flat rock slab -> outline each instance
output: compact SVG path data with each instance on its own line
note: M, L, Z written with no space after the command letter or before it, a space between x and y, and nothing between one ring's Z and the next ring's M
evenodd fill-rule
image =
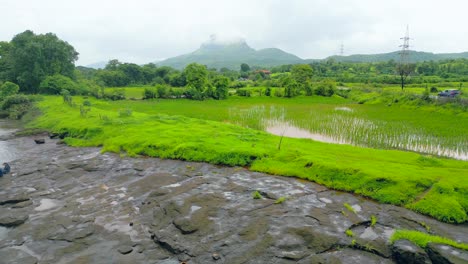
M0 226L9 227L15 227L20 225L26 222L26 220L30 217L26 214L20 213L8 213L1 216L0 217Z
M29 138L12 138L10 143L30 146L23 149L20 158L10 163L15 170L9 177L0 178L0 225L9 226L0 228L0 261L18 259L25 263L226 263L391 263L400 262L427 263L427 257L452 261L466 260L466 252L435 245L427 256L421 248L404 241L398 241L392 246L388 240L395 229L415 229L425 232L422 222L431 227L432 233L468 243L468 227L464 225L452 225L443 223L400 207L381 204L351 194L334 191L313 183L292 178L275 176L249 171L243 168L215 166L209 164L150 158L130 158L108 153L101 154L99 148L70 148L52 139L39 146ZM262 195L261 199L253 199L252 195L256 190ZM357 212L348 212L344 203L350 204ZM378 219L376 225L370 226L371 215ZM355 235L349 238L345 233L349 228ZM284 202L276 204L278 197L286 197Z
M439 244L433 243L429 243L427 247L428 252L431 259L433 263L447 263L460 264L464 264L468 263L468 252L463 250L458 249L450 246Z

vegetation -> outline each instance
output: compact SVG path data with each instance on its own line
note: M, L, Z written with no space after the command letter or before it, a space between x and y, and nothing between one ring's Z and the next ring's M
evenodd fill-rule
M353 230L347 229L345 232L345 234L349 237L353 237L354 235L355 234L351 231Z
M353 213L356 213L355 209L350 205L348 203L344 203L343 206L349 211Z
M253 56L276 56L277 60L266 68L260 68L252 60L243 60L230 69L223 67L218 69L195 63L177 69L153 64L139 65L111 60L103 70L73 67L78 54L68 43L57 38L54 34L36 35L29 30L17 35L9 42L0 42L0 93L1 115L20 119L36 101L43 115L31 123L31 127L50 130L65 136L65 142L74 146L102 146L103 151L205 162L234 166L246 166L253 170L279 175L299 177L336 189L352 192L386 203L400 205L450 223L465 223L468 219L467 164L468 152L466 137L468 126L467 59L416 62L405 80L405 90L401 91L396 61L358 63L333 60L315 61L297 65L286 65L295 57L275 49L254 51L244 43L238 43L226 50L214 43L204 45L199 53L188 56L193 58L203 54L221 52L229 56L240 50ZM435 93L445 89L459 89L463 93L455 98L439 98ZM41 102L38 96L30 95L39 92L47 95ZM355 212L352 207L345 204L349 211ZM293 137L299 133L303 139ZM371 218L371 225L378 221Z
M376 225L377 221L377 217L373 215L371 215L371 219L370 217L371 222L370 226L373 227Z
M398 240L405 239L410 241L421 247L425 248L430 243L435 243L442 244L446 245L465 250L468 250L468 244L462 243L457 242L448 238L442 237L421 232L417 231L409 230L396 230L390 239L392 243Z
M257 190L253 192L252 195L253 199L261 199L262 197L261 193Z
M281 204L286 201L286 197L280 197L273 203L277 204Z
M331 188L353 192L387 203L405 206L419 212L430 215L442 221L462 223L467 220L468 197L466 192L467 186L463 176L468 174L467 162L423 156L417 153L371 149L346 145L329 144L303 139L284 138L281 150L276 149L280 137L263 132L226 123L207 120L227 121L229 113L217 110L233 103L245 103L244 107L258 102L258 96L251 101L247 99L230 99L220 105L211 101L200 102L184 100L169 100L156 103L148 102L127 101L118 104L88 98L92 106L86 118L80 117L78 108L61 103L62 99L57 97L46 97L45 101L37 102L43 113L32 125L67 135L66 142L74 146L103 146L103 151L124 152L128 155L145 155L166 158L209 162L215 164L249 166L252 170L287 176L294 176L317 182ZM118 116L121 108L133 109L131 117ZM311 99L294 101L294 105L299 105L303 102L309 105ZM342 100L330 98L322 106ZM79 105L83 99L75 98L74 101ZM321 98L312 98L317 102Z

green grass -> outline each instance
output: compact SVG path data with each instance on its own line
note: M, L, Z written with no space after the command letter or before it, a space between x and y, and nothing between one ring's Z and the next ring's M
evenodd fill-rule
M390 239L391 243L393 243L398 240L405 239L410 241L423 248L427 247L427 243L435 243L448 245L459 249L468 250L468 244L464 243L459 243L455 241L448 238L432 235L418 231L408 230L396 230Z
M371 220L371 225L369 226L374 227L376 225L377 221L377 217L373 215L372 214L370 218Z
M253 199L261 199L262 197L261 193L257 190L253 192L252 195Z
M354 208L350 205L347 203L345 203L343 204L346 209L351 212L356 214L356 212Z
M280 197L273 203L277 204L281 204L285 202L286 201L286 197Z
M353 230L347 229L345 232L345 234L349 237L353 237L354 235L355 234L351 231Z
M389 106L382 104L360 105L338 97L325 98L321 97L300 97L292 99L271 97L261 97L241 98L234 96L228 100L220 101L211 100L205 101L173 100L100 102L97 107L101 109L115 111L123 107L129 108L139 112L150 114L158 114L181 115L196 118L231 123L259 130L264 130L273 123L286 127L296 127L313 133L327 136L335 141L374 148L397 149L416 151L438 156L459 157L468 159L468 142L465 137L468 132L468 113L464 112L455 114L447 110L434 109L430 107L424 109L410 108L402 106ZM427 159L420 162L425 162L431 159Z
M262 131L239 126L228 120L227 107L236 104L238 108L249 108L258 102L284 104L289 107L321 105L320 107L333 107L337 104L348 104L345 100L338 98L297 98L297 100L252 98L248 99L234 98L224 101L195 102L186 100L162 100L158 103L138 101L108 102L91 99L92 106L86 117L80 117L79 107L71 107L63 103L60 97L46 96L44 100L37 103L43 114L30 125L33 127L47 129L54 132L67 133L66 143L75 146L102 146L102 151L125 153L130 156L143 155L164 158L206 162L231 166L248 166L252 170L278 175L292 176L316 182L335 189L351 192L375 199L381 202L404 206L446 222L459 223L467 221L468 199L468 162L432 157L427 157L417 153L394 150L382 150L345 145L329 144L305 139L283 138L281 150L277 148L280 138ZM119 116L119 109L132 109L132 116ZM82 98L76 97L73 101L81 105Z

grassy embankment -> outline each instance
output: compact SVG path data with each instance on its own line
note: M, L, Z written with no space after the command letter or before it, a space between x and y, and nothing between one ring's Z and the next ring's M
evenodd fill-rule
M279 151L278 146L280 137L260 131L226 123L204 120L209 118L223 120L225 114L210 112L214 109L202 110L207 102L193 102L185 100L168 100L172 114L188 114L197 115L200 119L157 113L161 110L143 111L151 106L158 108L160 103L134 102L120 102L114 103L91 100L92 106L86 116L81 116L79 107L71 107L63 102L61 97L46 97L44 101L37 103L44 113L31 125L57 132L68 133L67 143L74 146L102 146L104 151L125 152L129 155L145 155L166 158L208 162L216 164L248 166L253 170L280 175L301 177L337 189L357 193L385 203L400 205L431 216L445 222L460 223L467 221L468 201L468 162L424 156L416 153L393 150L381 150L343 145L328 144L302 139L284 139ZM208 101L212 104L229 104L233 99L221 102ZM131 116L125 108L130 103L133 109ZM77 104L81 104L82 98L73 98ZM141 104L141 108L135 111L137 104ZM117 104L121 110L116 112Z

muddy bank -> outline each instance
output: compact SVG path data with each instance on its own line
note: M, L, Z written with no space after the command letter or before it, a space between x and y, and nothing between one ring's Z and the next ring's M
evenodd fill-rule
M21 155L11 162L13 173L0 178L0 262L11 263L155 263L176 264L184 261L188 263L392 263L416 259L423 263L439 262L448 259L464 262L468 260L467 252L443 246L434 245L427 252L406 241L391 247L388 240L395 229L412 229L448 237L468 243L468 226L446 224L399 207L379 204L350 194L330 190L320 185L291 178L272 176L239 168L220 167L206 164L149 158L123 158L115 154L101 154L98 148L71 148L47 138L45 144L36 145L31 137L6 139L11 146L28 146L20 150ZM259 190L263 199L252 199L252 193ZM371 215L377 216L377 225L370 227ZM279 197L287 197L283 203L275 203ZM353 238L344 234L347 229L352 230ZM345 208L344 203L351 205L355 213Z

